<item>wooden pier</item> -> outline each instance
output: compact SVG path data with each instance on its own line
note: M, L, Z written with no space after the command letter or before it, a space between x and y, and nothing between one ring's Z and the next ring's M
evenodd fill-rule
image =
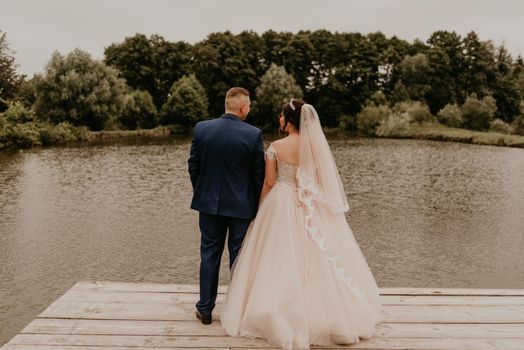
M226 287L221 286L212 325L204 326L195 317L194 305L198 298L198 287L193 285L109 282L79 282L51 305L9 342L3 346L1 350L81 350L85 349L108 350L121 350L125 349L142 350L191 348L222 349L268 349L273 347L262 339L228 337L221 328L219 320L220 308L225 296ZM501 349L524 350L524 290L506 289L439 289L417 288L380 288L383 307L383 322L377 325L374 337L354 345L335 348L358 349L445 349L464 350Z

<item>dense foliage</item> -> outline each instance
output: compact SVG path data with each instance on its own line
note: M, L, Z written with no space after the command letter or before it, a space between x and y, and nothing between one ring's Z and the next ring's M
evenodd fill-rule
M325 127L337 127L371 136L403 136L410 127L430 123L440 123L450 127L505 133L524 134L524 61L521 57L513 58L504 46L496 46L490 41L482 41L474 31L462 36L455 32L435 31L425 43L418 40L410 42L378 32L365 35L360 33L333 33L325 30L292 32L278 32L269 30L262 34L246 31L236 35L229 32L212 33L196 44L167 40L158 35L137 34L105 48L103 61L94 59L87 53L77 49L66 55L54 53L43 72L28 79L16 73L17 65L4 33L0 32L0 130L4 141L16 131L36 140L36 130L61 125L62 131L70 127L86 127L92 130L153 128L161 124L177 124L187 129L200 120L216 117L223 113L225 92L232 86L242 86L250 90L253 109L247 121L263 128L275 127L280 103L292 97L302 97L317 108Z

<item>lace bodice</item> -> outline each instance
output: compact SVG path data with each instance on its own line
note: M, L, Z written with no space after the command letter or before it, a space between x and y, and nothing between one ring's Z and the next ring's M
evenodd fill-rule
M266 151L266 157L269 159L277 159L277 176L276 181L284 183L296 189L298 183L297 180L297 171L298 167L294 165L285 162L279 159L277 154L273 147L270 145Z

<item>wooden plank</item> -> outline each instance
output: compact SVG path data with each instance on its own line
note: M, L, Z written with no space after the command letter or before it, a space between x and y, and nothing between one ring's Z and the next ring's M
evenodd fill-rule
M44 345L7 345L1 348L0 349L5 350L84 350L82 349L91 350L157 350L161 348L157 347L123 347L119 346L115 347L109 346L111 347L101 346L103 347L93 346L58 346L54 345L50 346ZM162 347L161 350L232 350L228 347L221 348L209 347L204 348L188 347ZM274 348L270 350L277 350L277 348Z
M136 292L128 293L109 291L70 290L59 299L66 301L112 302L119 303L125 302L134 303L152 303L156 304L165 303L190 303L194 304L199 300L199 295L194 293ZM380 297L381 301L383 305L519 305L524 306L524 296L452 296L440 295L428 296L424 295L420 296L416 295L385 295ZM217 303L224 303L226 295L224 293L217 296Z
M35 319L19 333L24 334L70 334L87 335L91 334L102 335L149 335L222 336L226 335L218 320L209 325L204 327L197 321L147 321L125 320L93 320L71 319L43 319ZM435 337L458 338L481 338L485 337L494 338L524 338L524 324L458 324L406 323L381 323L376 326L375 337L399 337L422 338Z
M454 339L450 340L444 339L422 339L400 338L389 339L383 338L373 338L369 340L363 340L356 344L348 346L337 346L332 348L360 350L366 349L379 350L495 350L523 350L521 339L499 339L495 340L491 339ZM248 347L240 348L231 346L231 350L246 350L253 349ZM314 347L311 349L323 349L328 347ZM275 348L266 348L270 350ZM258 350L263 350L259 348Z
M213 325L203 327L195 318L195 304L198 299L198 286L172 284L82 281L77 283L66 293L54 302L34 321L1 349L5 350L96 349L113 350L132 349L151 350L155 349L206 348L234 349L247 348L274 348L263 339L227 337L221 328L219 320L221 305L225 298L226 286L220 286ZM373 338L345 348L352 349L462 349L524 349L524 290L503 289L405 288L380 288L383 311L382 322L377 327Z
M495 296L524 296L524 289L489 289L467 288L399 288L383 287L379 289L381 295L447 295L451 296L455 295L472 296L484 296L488 295Z
M130 346L163 347L167 346L176 347L235 347L266 347L270 345L267 340L243 337L215 336L147 336L135 335L131 336L127 335L123 336L117 335L64 335L42 334L19 334L12 339L9 344L32 345L56 345L109 346Z
M94 281L79 281L70 289L84 289L127 292L175 292L199 293L198 285L167 284L159 283L142 283L120 282ZM401 288L383 287L378 289L381 295L447 295L492 296L524 296L524 289L488 289L466 288ZM219 294L227 292L227 286L221 285L218 289Z
M445 305L430 306L422 305L407 305L399 306L387 305L383 307L383 318L384 322L402 323L411 322L434 323L524 323L524 307L520 306L469 306L455 305L451 306Z
M230 337L188 337L142 336L74 335L65 336L55 335L35 335L21 334L12 339L10 345L53 345L59 350L61 346L110 346L163 348L168 347L198 347L203 348L208 347L253 348L272 348L270 344L261 339ZM440 338L372 338L347 347L351 349L406 349L477 350L487 349L510 350L522 350L522 338L469 338L465 339L459 338L450 339ZM340 346L333 346L330 348L340 348Z
M381 323L377 325L374 337L385 338L445 338L447 339L456 338L521 338L524 345L524 324L451 324L415 323Z
M195 320L195 308L193 304L161 304L117 303L85 302L59 300L46 309L39 317L52 318L108 319L163 320ZM524 323L524 306L493 306L489 305L483 306L441 305L434 306L420 305L383 305L384 322L404 322L447 323ZM221 305L217 305L213 316L218 319L220 312Z
M475 306L482 305L501 306L505 305L524 306L524 296L466 296L430 295L432 296L424 295L381 295L380 300L383 305L431 305L435 306L440 305L458 305L469 306L467 305Z
M55 302L40 314L39 317L56 318L106 319L165 320L195 320L195 306L190 304L149 304L127 303L112 303L64 301ZM218 313L215 312L213 316L216 317Z
M218 320L209 325L203 326L198 320L192 321L149 321L127 320L105 320L73 319L54 319L38 318L32 322L21 331L20 334L28 333L41 334L82 334L86 335L90 334L109 335L176 335L197 336L201 335L214 336L225 336L226 334Z
M77 290L70 290L60 298L60 300L67 301L101 302L110 302L119 303L124 302L135 303L145 303L160 304L164 303L171 304L176 303L195 304L199 299L199 294L194 293L190 293L140 292L127 293L125 292L103 291ZM217 297L217 303L221 304L225 301L226 295L220 293Z
M150 283L113 282L93 281L94 282L84 281L79 281L69 290L81 290L104 291L133 292L146 292L169 293L199 293L199 285L174 284ZM227 290L227 286L218 286L218 294L224 294Z

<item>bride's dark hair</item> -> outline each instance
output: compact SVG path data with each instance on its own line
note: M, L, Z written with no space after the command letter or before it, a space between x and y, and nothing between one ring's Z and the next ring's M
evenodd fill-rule
M285 123L284 127L280 129L283 133L288 123L296 127L297 130L300 130L300 123L301 107L306 103L300 99L296 99L292 98L291 101L286 103L282 105L282 113L284 117ZM290 106L293 105L294 109Z

